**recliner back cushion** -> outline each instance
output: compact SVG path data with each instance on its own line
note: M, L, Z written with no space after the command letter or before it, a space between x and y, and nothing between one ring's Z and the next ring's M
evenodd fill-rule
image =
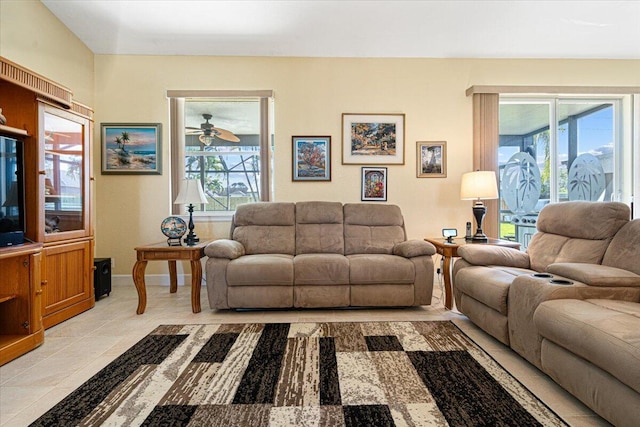
M636 219L629 222L619 230L607 248L602 264L609 266L628 270L640 275L640 219Z
M549 264L560 262L572 262L600 264L603 260L605 252L613 236L628 222L630 213L628 206L622 203L614 202L562 202L548 205L541 210L537 224L538 231L532 238L527 249L531 262L531 268L537 271L544 271Z
M404 222L400 208L395 205L376 205L360 203L344 204L344 223L345 255L374 253L383 254L391 254L395 244L405 241L406 237L404 226Z
M298 202L296 205L296 254L321 253L325 253L344 254L343 215L343 207L341 202Z
M234 217L234 222L232 238L243 244L247 255L275 253L293 255L295 254L295 204L279 202L260 202L238 205Z

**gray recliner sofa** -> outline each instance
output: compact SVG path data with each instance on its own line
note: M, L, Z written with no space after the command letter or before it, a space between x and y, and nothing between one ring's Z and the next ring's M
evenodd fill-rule
M462 257L454 267L454 293L458 308L478 326L507 345L551 377L559 384L603 417L617 426L635 426L640 418L640 219L629 220L629 207L620 203L568 202L546 206L540 213L537 232L533 237L526 253L509 249L468 245L457 251Z
M339 307L356 306L414 306L430 304L433 286L433 245L422 240L407 240L400 207L393 205L309 201L296 203L264 202L245 204L238 207L233 218L230 239L219 239L205 247L207 289L210 306L217 309L238 308Z

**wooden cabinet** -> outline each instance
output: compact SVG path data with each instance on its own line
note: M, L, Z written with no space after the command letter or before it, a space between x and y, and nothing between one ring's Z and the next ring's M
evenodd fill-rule
M71 243L67 243L45 246L43 253L43 264L42 268L43 286L42 304L44 327L48 328L93 307L95 303L93 285L92 287L93 240L84 240Z
M45 284L43 291L43 327L48 328L93 307L95 303L93 283L93 233L91 221L91 146L92 124L90 119L72 111L63 110L44 102L39 102L38 110L39 126L38 181L38 240L44 243L42 279Z
M0 304L1 334L10 335L21 331L16 325L37 323L47 328L66 320L94 306L93 270L92 177L92 160L93 110L74 101L70 90L27 69L0 57L0 80L1 106L7 121L6 126L20 131L24 147L24 236L38 244L38 254L29 255L30 276L20 275L24 266L18 261L7 261L6 267L0 266L3 287L8 287L4 280L5 275L31 290L20 295L32 298L28 305L22 304L20 309L14 307L17 297L0 296L0 300L10 298ZM0 250L20 255L26 244ZM11 321L5 325L5 320L24 317L24 307L29 307L28 319ZM0 348L4 352L4 340L0 339ZM8 296L18 293L6 291ZM0 295L6 292L0 288Z
M42 344L44 337L41 309L41 244L25 244L18 248L0 248L0 304L0 366Z

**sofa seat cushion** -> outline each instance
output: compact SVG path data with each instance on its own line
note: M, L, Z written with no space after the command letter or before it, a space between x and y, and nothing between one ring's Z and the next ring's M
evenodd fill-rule
M542 303L535 311L534 320L536 326L543 337L584 359L615 377L623 383L640 393L640 323L640 303L597 299L591 300L553 300ZM548 365L553 362L543 360L543 364Z
M293 286L294 273L293 256L282 254L259 254L255 255L246 255L237 259L230 261L227 267L227 282L228 286L248 286L263 285L286 286Z
M370 284L410 284L414 283L415 277L415 266L410 260L399 256L382 254L358 254L347 256L350 266L350 283L363 285Z
M336 254L303 254L297 255L294 259L294 271L295 277L293 282L297 285L349 285L349 261L345 256Z
M511 267L489 266L471 266L459 270L454 279L453 284L457 291L463 293L506 316L507 314L507 301L510 285L517 276L534 273L532 270Z

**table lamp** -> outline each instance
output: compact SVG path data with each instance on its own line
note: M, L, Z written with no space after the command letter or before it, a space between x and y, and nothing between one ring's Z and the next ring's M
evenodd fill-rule
M189 220L188 227L189 231L183 242L188 246L194 246L199 240L199 239L194 232L193 213L194 204L204 203L208 202L205 195L199 180L197 179L183 179L180 190L178 195L174 201L174 204L188 204Z
M487 242L488 240L482 229L482 223L487 210L482 200L485 199L498 199L498 192L495 172L491 171L476 171L463 174L462 179L460 195L462 200L476 200L473 207L473 213L476 221L477 227L476 233L472 236L470 240L476 242Z

